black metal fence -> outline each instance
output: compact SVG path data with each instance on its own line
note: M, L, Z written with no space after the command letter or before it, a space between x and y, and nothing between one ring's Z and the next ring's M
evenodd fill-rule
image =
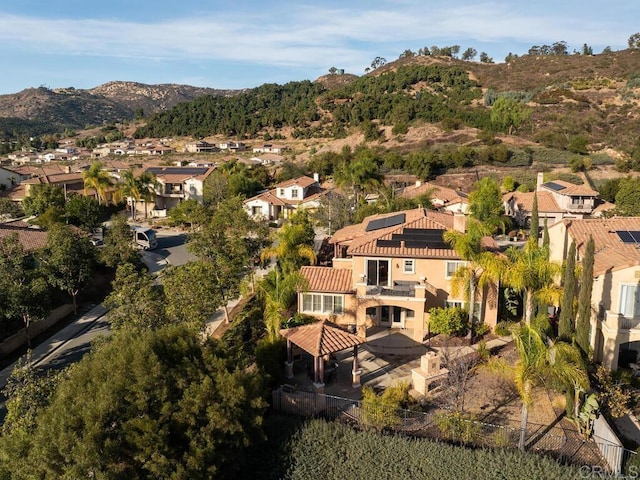
M477 447L518 449L522 429L511 426L499 425L479 421L459 412L441 410L423 411L387 408L379 405L363 405L362 401L312 392L299 391L293 388L285 386L272 392L273 407L275 411L307 417L318 417L345 422L358 426L393 431L400 434L433 439ZM619 455L622 460L620 464L624 465L636 453L597 438L585 439L577 430L541 425L529 424L525 434L525 450L550 456L564 464L597 467L611 471L601 452L616 449L615 455Z

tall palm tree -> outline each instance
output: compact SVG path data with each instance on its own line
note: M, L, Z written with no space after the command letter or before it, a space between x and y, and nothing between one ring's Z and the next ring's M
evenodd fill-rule
M296 213L281 229L278 233L274 246L264 249L261 254L262 261L271 258L277 258L285 275L297 271L302 264L306 261L313 265L317 259L311 242L313 242L313 229L305 212L301 211L300 213Z
M454 230L449 230L444 233L443 238L456 252L461 259L467 262L466 266L457 269L452 279L452 292L455 296L462 288L467 302L470 328L469 335L473 336L475 305L479 290L498 279L498 274L485 266L490 264L494 254L483 250L482 239L491 234L491 229L485 224L473 219L469 219L465 233Z
M534 307L534 299L547 303L557 302L561 294L561 288L554 282L561 273L561 265L550 261L548 247L539 247L536 241L527 241L523 248L509 247L505 252L505 256L497 257L492 266L495 273L499 275L500 281L505 285L525 295L524 321L527 325L531 325Z
M132 213L132 218L135 222L136 214L136 204L141 199L141 195L138 182L135 176L133 167L128 170L123 172L121 177L121 181L118 185L114 197L114 201L119 201L124 200L131 201Z
M264 304L264 311L263 315L265 322L268 336L272 339L279 337L280 325L294 301L298 289L303 281L301 275L297 272L286 274L278 267L268 273L258 284L258 293Z
M84 190L85 196L90 188L95 190L97 198L99 202L106 201L106 191L111 185L109 173L103 169L104 165L100 162L96 161L87 170L83 172Z
M572 388L576 391L585 390L590 386L585 366L578 351L575 346L559 341L555 343L543 337L540 332L526 324L515 327L512 331L514 342L519 358L515 365L508 363L503 359L492 359L488 364L491 369L513 380L522 402L521 427L519 443L519 449L524 450L529 409L533 403L533 389L538 386L560 391Z
M139 190L141 199L144 200L145 214L145 220L148 216L147 203L155 199L156 193L156 189L160 188L160 183L152 172L146 171L139 176L138 181L138 190Z

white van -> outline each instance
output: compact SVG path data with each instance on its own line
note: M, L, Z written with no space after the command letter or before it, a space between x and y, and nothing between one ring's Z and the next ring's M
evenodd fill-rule
M154 229L146 227L136 226L132 227L133 235L133 239L137 247L146 250L152 250L158 247L158 243L156 233Z

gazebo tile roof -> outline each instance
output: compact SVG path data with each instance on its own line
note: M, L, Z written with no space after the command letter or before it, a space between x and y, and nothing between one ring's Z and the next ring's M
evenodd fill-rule
M281 330L280 332L285 338L312 355L316 357L330 354L367 342L356 334L352 334L326 319L315 323Z

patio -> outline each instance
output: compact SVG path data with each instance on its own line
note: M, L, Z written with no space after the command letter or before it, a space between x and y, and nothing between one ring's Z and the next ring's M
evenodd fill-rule
M429 350L425 344L416 342L411 337L412 331L384 328L373 328L368 330L366 343L359 345L358 350L358 366L361 371L360 385L368 385L378 390L402 381L411 382L411 370L420 366L420 357ZM325 379L325 385L320 390L314 386L313 368L314 357L305 351L300 351L293 363L293 377L287 380L287 384L301 391L319 391L323 393L357 400L361 398L361 387L353 388L352 381L353 350L350 348L331 354ZM332 364L338 364L334 371Z

